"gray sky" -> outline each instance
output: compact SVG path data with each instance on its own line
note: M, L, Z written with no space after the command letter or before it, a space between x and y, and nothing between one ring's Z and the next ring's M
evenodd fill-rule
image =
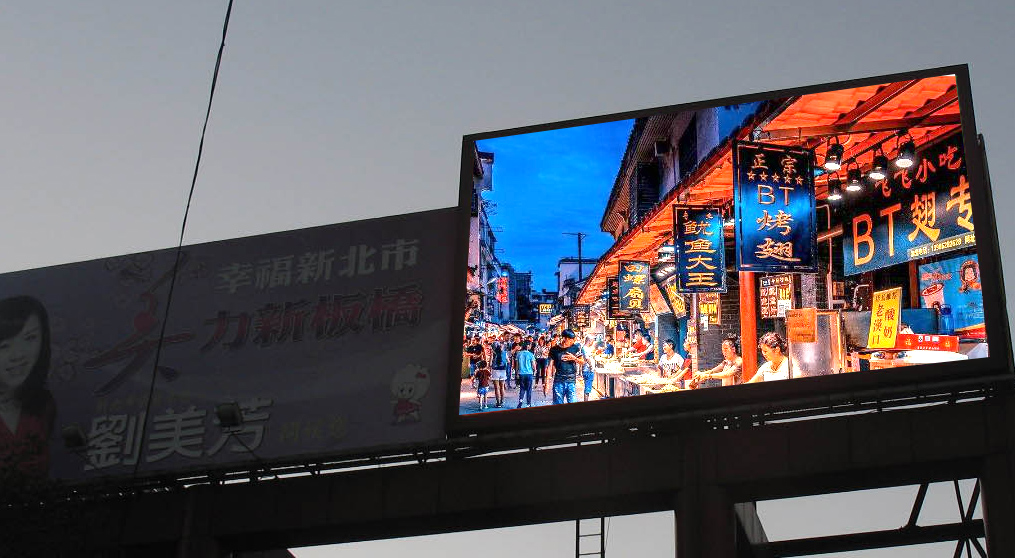
M1015 140L1015 72L1014 3L962 1L753 2L587 1L273 2L251 0L236 3L186 240L193 243L454 205L457 195L461 138L464 134L718 97L969 62L979 130L986 136L998 215L1015 211L1014 167L1002 163ZM1 272L174 246L190 181L226 1L147 2L96 0L88 2L8 2L0 11L0 70L5 86L0 112L0 158L4 200L0 205ZM505 551L537 558L569 554L570 524L525 529L527 544L504 544ZM672 538L620 535L625 555L672 556ZM419 555L475 556L477 534L462 534L420 548ZM1003 257L1015 262L1015 221L999 223ZM803 524L815 515L781 509L786 525ZM373 556L404 554L407 547L389 541ZM1011 268L1007 292L1015 292Z

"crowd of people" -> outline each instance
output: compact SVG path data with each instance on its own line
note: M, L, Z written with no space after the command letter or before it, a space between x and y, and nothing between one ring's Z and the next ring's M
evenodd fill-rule
M476 390L481 410L505 407L507 391L518 390L517 408L532 406L532 391L538 387L544 396L552 394L552 404L574 403L577 399L580 379L583 400L588 401L594 388L595 369L600 366L601 360L617 356L655 362L660 377L673 379L686 389L789 379L789 364L786 339L774 332L765 333L759 341L759 349L766 360L746 383L743 378L743 363L737 338L727 338L722 343L723 360L711 368L694 372L688 355L693 347L688 339L683 345L683 354L677 351L676 343L670 338L662 342L662 354L656 360L652 338L642 330L635 330L630 341L615 345L610 337L597 339L592 333L581 337L572 330L566 329L559 333L534 335L505 333L467 336L464 343L464 355L468 363L468 378ZM488 402L492 391L493 403Z
M574 331L567 329L559 333L538 335L506 334L481 336L475 335L466 338L464 352L469 364L469 377L477 391L481 410L491 407L505 407L506 391L518 389L517 408L532 406L532 390L538 387L544 396L551 395L553 404L571 403L577 400L580 379L583 400L588 402L594 386L594 372L599 358L613 356L613 345L597 340L590 334L581 339ZM488 402L492 391L493 403Z

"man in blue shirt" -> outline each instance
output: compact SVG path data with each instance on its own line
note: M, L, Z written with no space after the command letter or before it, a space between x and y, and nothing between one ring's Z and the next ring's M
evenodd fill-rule
M573 403L575 398L576 379L580 364L584 361L580 345L576 344L576 335L571 329L565 329L561 335L560 345L555 346L550 349L550 362L549 367L553 375L553 404Z

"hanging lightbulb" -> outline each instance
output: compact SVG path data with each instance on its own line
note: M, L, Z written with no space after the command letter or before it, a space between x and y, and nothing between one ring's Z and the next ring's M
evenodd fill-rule
M894 162L895 165L900 168L911 168L915 163L915 144L911 139L901 144L899 148L898 154Z
M837 177L833 177L828 179L828 194L827 199L830 201L837 201L841 200L843 196L842 194L841 183Z
M830 145L827 149L823 166L827 171L836 171L840 169L844 150L843 146L838 141L836 137L835 143Z
M878 154L873 158L872 167L868 174L869 178L875 181L883 180L887 177L888 161L887 157L883 153L879 145L877 149Z
M859 168L853 168L848 171L847 176L847 184L845 189L847 192L854 193L862 191L863 187L861 176L862 176Z

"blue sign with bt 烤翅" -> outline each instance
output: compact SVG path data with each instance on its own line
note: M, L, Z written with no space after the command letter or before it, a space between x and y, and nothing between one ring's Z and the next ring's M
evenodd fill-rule
M735 142L733 160L737 266L740 271L813 273L817 271L814 174L813 169L813 150L752 142Z
M677 284L677 291L686 293L707 292L726 292L726 282L725 257L722 214L718 207L687 206L674 206L674 244L676 256Z

